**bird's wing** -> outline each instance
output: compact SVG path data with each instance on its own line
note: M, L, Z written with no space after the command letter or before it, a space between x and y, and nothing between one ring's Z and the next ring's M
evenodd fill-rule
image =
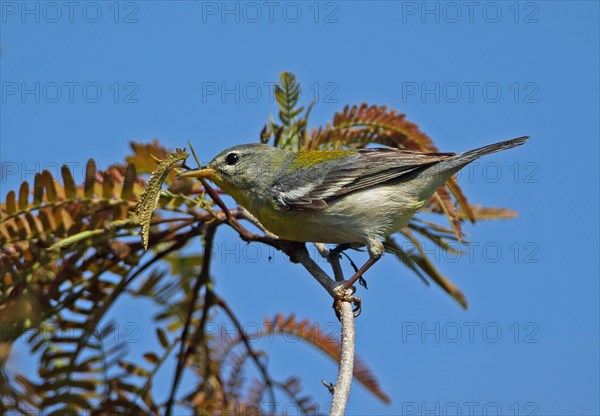
M430 166L455 154L451 153L424 153L394 149L380 148L378 149L366 149L350 153L346 157L323 161L304 168L296 169L282 175L273 184L272 189L273 195L277 202L284 207L291 209L317 210L327 207L327 202L337 197L362 189L374 186L402 176L421 167Z

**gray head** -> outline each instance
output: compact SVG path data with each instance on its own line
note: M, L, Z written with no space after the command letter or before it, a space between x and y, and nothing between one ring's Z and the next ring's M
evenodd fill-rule
M279 170L291 152L276 148L272 146L261 144L247 144L231 147L221 152L207 165L199 169L183 172L178 176L209 179L215 183L224 191L231 196L240 204L251 210L253 205L265 203L270 197L270 189L274 176Z
M269 145L261 144L245 144L232 147L225 150L218 154L206 167L215 171L210 179L229 192L231 186L244 189L250 189L258 185L269 183L272 181L274 170L280 166L283 158L287 152Z

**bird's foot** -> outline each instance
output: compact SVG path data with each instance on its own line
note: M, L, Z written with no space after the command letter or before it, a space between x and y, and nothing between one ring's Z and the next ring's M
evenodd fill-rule
M356 290L354 286L348 289L344 289L341 285L336 291L336 295L334 296L333 307L336 313L336 316L340 319L338 308L338 302L348 302L353 304L354 318L358 317L361 313L362 309L361 302L361 298L354 296Z

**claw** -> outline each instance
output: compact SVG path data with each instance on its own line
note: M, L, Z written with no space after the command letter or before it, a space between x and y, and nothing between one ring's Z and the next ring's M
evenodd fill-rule
M358 281L360 285L364 287L366 289L368 289L366 279L365 281L364 276L360 276L362 277L359 277Z
M335 384L334 384L330 382L329 383L322 379L322 383L328 390L332 395L334 394Z
M333 305L332 305L338 318L338 319L342 319L341 318L338 311L337 304L339 302L351 302L354 306L353 310L355 319L358 315L359 317L362 311L361 298L353 295L356 291L356 287L352 286L351 288L351 294L347 295L336 294L334 297Z
M352 298L352 302L354 306L353 310L354 314L354 317L357 318L362 312L362 310L361 299L353 296Z

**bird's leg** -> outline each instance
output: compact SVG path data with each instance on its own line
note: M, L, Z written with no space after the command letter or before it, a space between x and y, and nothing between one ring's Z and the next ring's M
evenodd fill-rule
M359 269L356 272L349 280L335 290L336 294L334 297L334 307L336 306L337 302L342 301L350 302L354 304L354 308L355 318L361 313L361 299L355 296L354 297L355 289L353 286L356 281L362 278L365 272L369 269L380 259L384 252L384 247L381 241L374 238L367 241L367 247L370 257L364 265Z
M384 252L384 247L382 243L379 239L370 239L367 243L367 247L370 257L364 265L342 286L341 291L345 291L346 290L353 286L355 282L361 278L368 269L369 269L380 259Z
M381 257L381 255L375 257L370 257L364 265L342 286L341 290L346 290L353 286L356 281L362 277L364 273L374 265Z

